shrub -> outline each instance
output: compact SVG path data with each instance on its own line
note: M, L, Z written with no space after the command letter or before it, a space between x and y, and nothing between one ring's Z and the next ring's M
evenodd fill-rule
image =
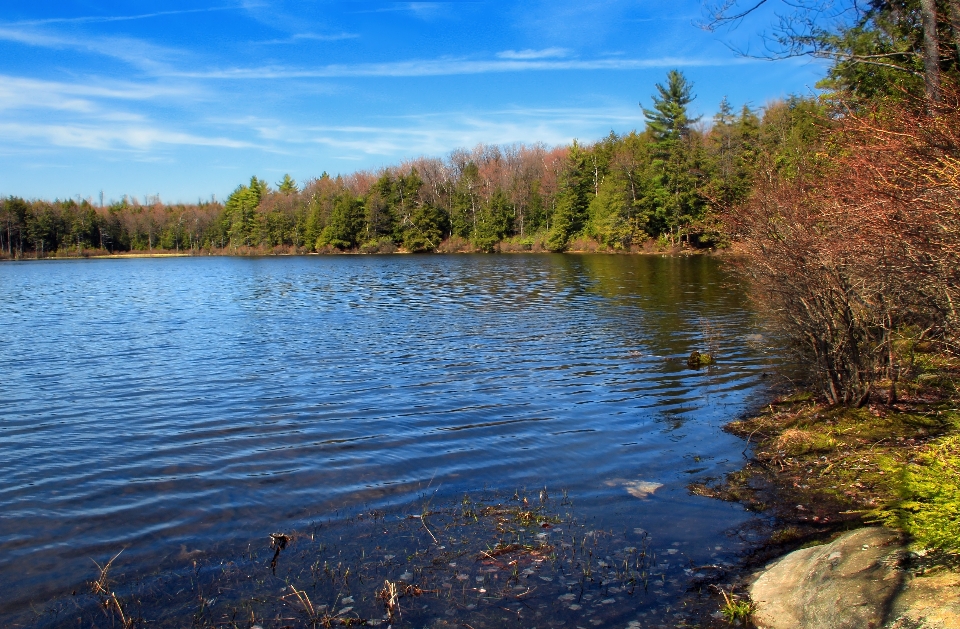
M746 205L726 214L727 229L747 246L741 269L752 281L754 298L787 340L827 399L834 404L863 405L879 377L890 383L889 400L895 399L898 372L894 344L901 330L912 328L921 336L937 336L947 348L956 351L960 324L955 305L960 299L960 89L946 86L943 106L931 113L924 102L901 101L860 112L840 107L822 121L823 139L784 171L772 158L761 164L753 196Z

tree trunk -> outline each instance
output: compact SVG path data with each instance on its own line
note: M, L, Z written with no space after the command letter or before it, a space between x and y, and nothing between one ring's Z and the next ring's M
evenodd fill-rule
M924 66L925 91L928 102L933 103L940 103L940 97L939 42L937 32L936 0L921 0L922 23L924 32L924 48L923 52Z

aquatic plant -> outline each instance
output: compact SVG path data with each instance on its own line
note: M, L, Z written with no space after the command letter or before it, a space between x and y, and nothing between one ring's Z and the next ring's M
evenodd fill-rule
M731 595L721 589L720 591L725 601L720 610L724 618L731 624L735 623L746 624L753 612L753 607L751 603L735 595Z

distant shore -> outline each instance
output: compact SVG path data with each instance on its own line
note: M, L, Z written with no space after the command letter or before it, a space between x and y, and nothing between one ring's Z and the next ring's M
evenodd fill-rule
M103 259L201 257L263 257L369 255L425 255L448 254L541 254L558 253L579 255L590 254L623 255L662 255L666 256L681 255L736 255L737 247L717 248L695 248L683 245L660 247L654 246L633 247L628 250L616 250L600 246L573 248L560 252L552 252L541 248L533 249L521 249L508 246L487 252L474 248L446 248L442 246L432 253L415 253L398 248L392 251L326 250L318 252L290 247L269 249L255 248L213 249L201 249L189 251L170 251L166 250L113 252L95 249L49 253L42 255L26 252L20 256L0 252L0 261Z

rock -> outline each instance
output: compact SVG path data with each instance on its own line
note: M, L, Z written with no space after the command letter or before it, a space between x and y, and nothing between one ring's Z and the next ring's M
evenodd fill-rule
M890 614L891 621L887 625L888 629L960 629L960 576L955 572L944 571L931 575L926 575L910 578L900 594L894 599Z
M886 619L888 611L904 580L904 573L899 569L902 547L898 534L884 528L864 528L847 533L829 544L798 550L783 557L763 570L750 588L750 596L755 606L753 621L760 629L865 629L881 627Z
M916 576L905 573L899 568L904 549L898 535L892 531L880 528L864 528L846 534L827 545L795 551L771 564L757 575L749 591L755 610L752 621L761 629L836 629L859 628L906 629L960 629L960 573L945 569Z
M604 484L609 487L623 486L630 495L640 499L645 499L652 495L664 485L653 481L633 480L618 478L604 481Z
M696 350L694 350L687 359L687 363L689 368L695 369L714 364L715 360L713 355L708 353L702 353Z

